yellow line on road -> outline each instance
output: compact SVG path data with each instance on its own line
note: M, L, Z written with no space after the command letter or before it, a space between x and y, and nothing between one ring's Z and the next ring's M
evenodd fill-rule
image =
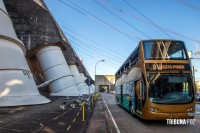
M52 119L53 120L55 120L59 118L70 111L72 109L70 109L65 112Z

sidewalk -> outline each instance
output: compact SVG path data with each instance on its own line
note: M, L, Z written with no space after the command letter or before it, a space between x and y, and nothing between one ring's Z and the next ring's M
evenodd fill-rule
M106 117L107 114L106 109L103 102L102 103L102 99L103 98L99 97L96 103L91 117L88 124L88 129L87 127L86 133L108 133L109 131L108 123Z

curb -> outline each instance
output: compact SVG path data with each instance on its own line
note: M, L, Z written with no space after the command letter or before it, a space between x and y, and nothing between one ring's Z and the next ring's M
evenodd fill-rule
M88 118L87 118L82 131L80 132L85 133L86 133L89 123L91 117L93 113L93 111L96 105L96 101L95 103L90 111Z

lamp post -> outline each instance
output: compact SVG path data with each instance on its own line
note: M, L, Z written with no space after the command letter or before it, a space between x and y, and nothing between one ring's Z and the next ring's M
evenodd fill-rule
M197 73L197 71L193 65L192 67L192 71L194 83L196 84L195 73L196 71ZM192 55L193 54L192 51L189 51L188 54L189 59L192 60L190 59L195 59L199 60L200 58L193 58Z
M98 63L103 62L106 60L101 60L97 62L95 66L95 90L97 93L96 81L96 67Z

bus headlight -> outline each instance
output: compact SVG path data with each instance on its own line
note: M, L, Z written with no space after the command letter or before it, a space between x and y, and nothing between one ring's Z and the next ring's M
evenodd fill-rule
M153 107L149 107L149 110L153 112L157 112L158 110L158 108Z
M193 111L193 110L192 106L191 108L188 108L187 110L188 112Z

